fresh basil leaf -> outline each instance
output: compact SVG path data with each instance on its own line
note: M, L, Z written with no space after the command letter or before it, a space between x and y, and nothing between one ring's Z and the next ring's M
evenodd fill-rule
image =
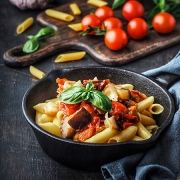
M44 27L46 28L42 28L36 35L35 34L36 38L41 39L47 38L55 35L57 31L52 28L48 27Z
M60 102L61 101L68 104L76 104L82 101L83 100L82 93L86 92L86 89L84 87L78 86L73 86L69 88L62 93L59 98L60 98Z
M31 39L35 37L32 35L27 36L28 39Z
M24 44L23 48L23 52L27 53L31 53L35 51L39 48L39 43L36 37L35 36L29 40Z
M116 9L126 2L126 0L114 0L113 4L112 5L112 9L115 10Z
M86 86L86 90L91 91L89 90L94 90L94 84L92 82L88 82Z
M161 13L161 10L158 5L154 7L150 13L147 19L148 27L150 30L152 27L152 21L155 15L159 13L160 11Z
M93 90L92 92L91 90L90 98L91 99L89 99L92 104L105 111L110 112L112 108L112 104L111 101L106 95L99 91L95 90Z
M88 100L90 97L90 92L83 92L82 95L81 95L83 100Z

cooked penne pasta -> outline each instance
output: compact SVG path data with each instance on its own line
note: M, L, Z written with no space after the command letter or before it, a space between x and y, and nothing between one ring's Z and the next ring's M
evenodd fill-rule
M149 111L145 110L142 112L140 113L144 115L152 118L153 117L151 113Z
M72 21L74 18L72 15L66 13L51 9L47 9L45 12L47 16L48 15L50 17L54 18L68 22Z
M33 106L34 109L39 112L43 114L44 112L44 105L45 107L46 103L38 103L37 105Z
M138 117L139 117L141 123L145 126L151 125L155 125L156 123L156 121L152 118L147 116L140 113L138 113Z
M152 105L154 101L154 97L152 96L148 97L147 98L143 100L138 103L138 108L137 109L139 113L140 111L140 113Z
M148 139L153 135L145 128L146 127L142 125L142 123L138 122L137 125L138 126L137 135L144 139Z
M74 24L70 24L67 26L75 31L81 31L82 29L82 24L80 23L76 23Z
M16 30L17 34L21 34L22 33L32 25L34 21L34 18L32 17L30 17L28 18L20 24L18 26Z
M43 78L45 75L45 73L31 65L30 68L30 73L35 77L39 79Z
M43 113L40 112L36 110L35 119L35 121L38 125L40 123L40 119Z
M144 139L136 135L130 140L139 141L144 140Z
M161 114L163 112L164 108L162 105L158 104L152 104L149 108L148 106L148 111L152 114Z
M36 110L35 121L40 127L49 132L60 137L69 139L80 142L93 143L114 143L130 141L131 140L136 141L140 141L148 139L153 135L158 128L158 126L153 116L154 112L156 112L160 104L156 104L153 108L154 96L149 96L149 97L138 90L130 89L134 86L130 84L115 84L108 79L99 79L96 77L90 79L70 80L64 77L56 77L57 89L57 94L56 98L46 100L45 103L40 103L32 107ZM65 54L66 60L68 56L71 58L77 56L81 53L84 55L85 52L80 52L76 53L69 53ZM95 102L97 99L99 102Z
M103 143L107 141L112 137L118 134L119 132L120 131L113 129L107 128L105 129L99 133L86 140L85 142L92 143Z
M44 113L50 116L56 116L56 115L58 111L58 105L56 103L52 102L47 102L44 107Z
M80 51L82 52L76 52L64 54L60 54L55 60L56 63L60 62L64 62L76 60L80 60L81 59L85 56L86 52L84 51Z
M76 3L72 3L71 5L70 3L70 8L72 11L74 15L80 15L81 13L81 11L79 7Z
M93 5L99 7L105 6L108 5L108 2L101 0L88 0L87 2L88 4Z
M123 130L118 134L112 137L108 140L108 143L112 143L123 142L131 140L135 135L137 131L137 127L135 126L129 126L129 127Z
M62 111L58 111L55 118L53 119L53 123L55 123L59 128L62 121L64 114Z
M52 122L54 118L55 117L49 116L46 114L42 114L42 115L39 120L39 123L43 123Z
M158 128L158 126L156 125L151 125L149 126L145 126L148 131L153 134Z
M46 122L48 123L39 123L38 125L43 129L54 135L61 137L61 132L58 126L55 124L51 122Z

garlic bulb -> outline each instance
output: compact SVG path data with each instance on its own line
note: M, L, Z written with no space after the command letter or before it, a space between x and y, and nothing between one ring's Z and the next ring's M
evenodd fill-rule
M11 3L16 6L20 9L22 10L31 9L43 9L49 6L54 0L10 0Z

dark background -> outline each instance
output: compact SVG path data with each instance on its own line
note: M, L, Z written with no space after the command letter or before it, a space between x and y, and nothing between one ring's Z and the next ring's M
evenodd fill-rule
M58 163L51 159L43 152L36 139L30 127L25 120L22 110L21 103L24 94L29 87L38 80L30 75L29 71L29 67L19 68L13 68L5 65L3 61L3 56L4 52L18 45L23 44L26 40L26 36L30 34L35 34L42 27L35 21L32 27L31 27L21 35L16 35L16 28L25 18L32 16L35 18L42 10L30 10L24 11L20 10L14 6L7 0L0 0L0 179L5 180L15 179L22 180L52 180L60 179L65 180L98 180L103 179L101 172L87 172L75 170ZM169 62L178 52L180 48L180 44L177 44L130 63L117 67L118 68L122 68L134 71L140 73L147 70L161 66ZM80 61L55 64L54 60L58 53L34 65L36 67L45 72L45 73L53 69L68 67L93 66L102 66L102 65L93 60L88 54ZM61 4L70 2L70 0L56 0L55 5L59 6Z

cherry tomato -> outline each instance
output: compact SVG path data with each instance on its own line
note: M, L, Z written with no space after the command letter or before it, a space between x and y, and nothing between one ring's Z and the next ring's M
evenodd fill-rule
M125 31L119 28L114 28L110 30L105 34L104 40L107 47L112 50L118 50L122 48L127 44L128 40L128 39L127 35Z
M127 29L128 33L130 37L137 40L140 39L144 38L147 35L148 31L148 26L145 20L141 18L135 18L133 19L128 22Z
M123 29L123 24L121 20L117 18L113 17L109 18L108 18L104 21L101 29L104 30L105 28L103 27L106 27L107 30L111 30L113 28L119 28Z
M165 12L161 12L161 13L156 14L153 19L152 24L154 29L158 32L164 34L171 33L169 32L173 31L176 25L176 21L174 17L174 16L169 13Z
M59 106L59 110L64 112L67 116L71 116L70 115L75 113L80 107L80 104L68 104L61 102L60 102Z
M126 106L121 103L116 101L112 101L112 109L110 113L110 115L114 116L121 115L122 115L127 108L126 107Z
M110 17L114 17L114 12L110 7L106 6L102 6L102 7L97 8L95 12L94 11L94 15L98 17L102 22L106 19Z
M145 16L144 15L144 8L142 4L140 2L136 1L128 1L123 5L122 10L122 14L124 18L128 21L129 21L134 18L141 17Z
M90 27L88 26L95 27L101 27L102 22L101 21L98 17L93 14L89 14L85 16L84 16L81 22L82 24L82 30L85 31ZM89 33L92 34L93 34L93 32Z

